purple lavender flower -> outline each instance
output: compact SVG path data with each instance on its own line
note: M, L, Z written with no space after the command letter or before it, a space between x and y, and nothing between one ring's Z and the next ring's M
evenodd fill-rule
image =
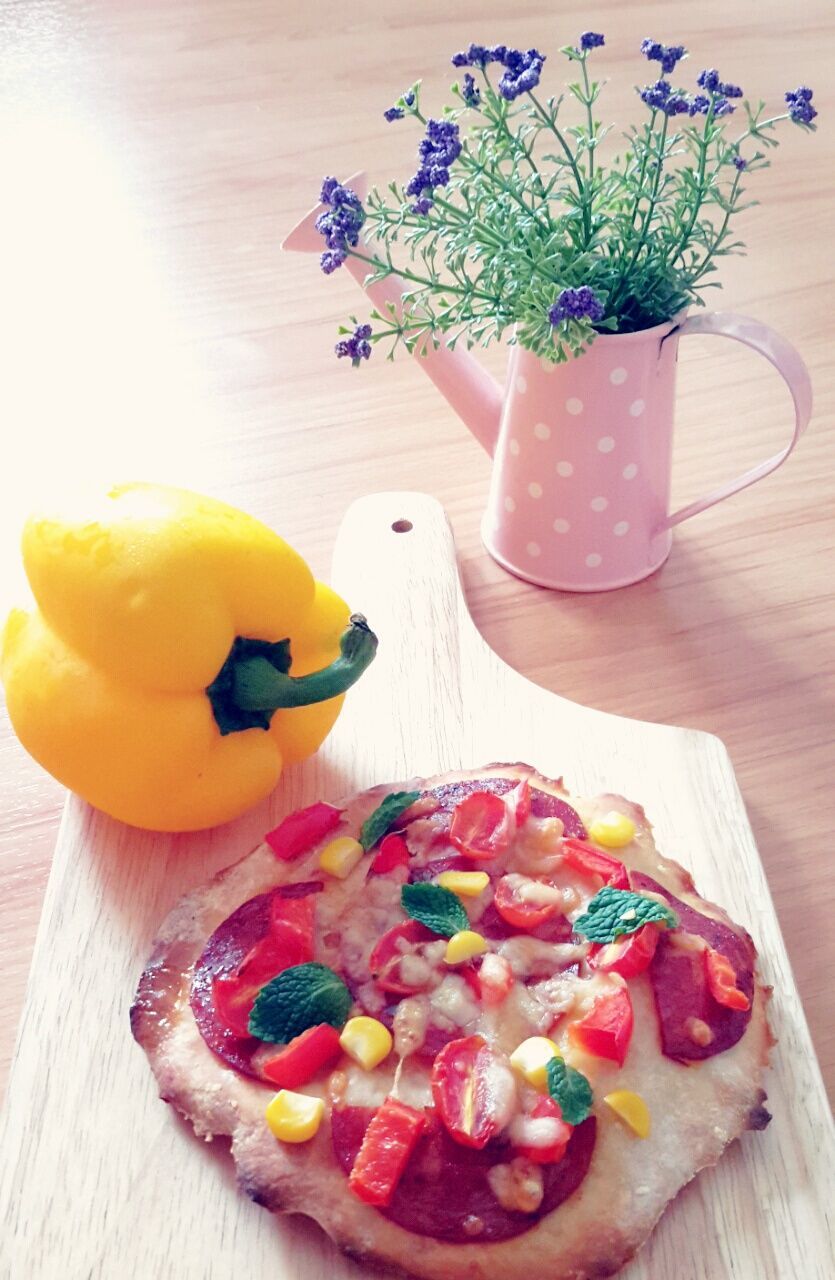
M813 91L807 87L802 86L795 90L786 92L785 100L789 108L788 114L792 121L803 125L810 125L813 119L817 116L818 112L810 103L813 96Z
M741 98L743 95L743 89L735 84L723 82L720 86L720 91L726 98Z
M479 106L481 97L480 90L475 83L474 77L470 73L466 73L463 78L461 89L461 94L463 99L467 106L474 108Z
M413 106L415 101L415 94L412 90L403 95L403 101L406 106L409 107Z
M548 318L551 325L555 326L567 320L580 320L586 318L595 323L603 319L606 308L593 289L588 286L582 286L576 289L568 288L562 290L548 312Z
M407 195L418 197L431 193L435 187L447 185L449 178L449 167L458 157L461 151L458 125L451 121L438 121L431 118L427 123L426 133L419 145L420 167L405 189Z
M372 349L370 340L373 331L369 324L363 324L356 327L350 336L337 342L334 349L338 358L349 357L354 368L359 367L362 359L369 359Z
M642 41L640 51L648 60L661 62L662 74L668 74L672 72L680 60L685 57L687 52L685 46L667 46L647 38Z
M720 75L716 69L705 69L700 74L697 79L698 86L710 92L719 92L721 87Z
M671 116L682 114L689 114L690 106L690 102L687 96L681 93L674 93L669 96L665 102L662 108L666 115Z
M654 110L664 110L672 91L669 82L664 79L660 79L653 84L645 86L643 90L639 90L639 96L645 104Z
M699 94L690 98L688 106L688 113L691 117L700 114L706 114L710 106L710 100L705 94Z
M320 265L325 274L330 274L344 263L349 246L357 246L360 230L366 217L360 200L354 191L344 186L335 177L326 177L323 182L319 201L329 207L316 219L315 228L324 238L329 252L323 253L320 260Z
M484 46L472 43L467 50L456 53L451 59L452 65L456 67L473 66L485 67L489 62L498 60L495 56L495 51Z
M340 267L345 262L346 254L340 250L327 250L321 254L320 261L320 265L323 272L328 275Z
M715 118L720 118L733 112L736 108L725 98L718 98L714 100L714 106L713 110Z
M498 84L498 91L504 99L511 102L523 93L532 91L539 83L545 57L534 48L524 52L519 50L503 49L504 56L498 59L506 69Z
M405 114L404 110L401 107L393 106L384 111L383 115L385 120L388 122L403 118Z
M604 45L605 41L603 34L588 31L581 34L579 41L579 46L580 50L587 51Z
M434 203L432 199L425 197L420 197L411 207L411 212L417 215L422 216L427 215L432 208Z
M732 162L735 168L740 172L744 171L747 167L747 160L738 154L733 157Z

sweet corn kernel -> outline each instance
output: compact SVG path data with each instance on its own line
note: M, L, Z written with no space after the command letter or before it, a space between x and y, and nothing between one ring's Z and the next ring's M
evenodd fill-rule
M340 1044L345 1052L365 1070L372 1070L390 1054L393 1044L392 1035L384 1024L371 1016L356 1016L348 1020L340 1036Z
M488 885L490 879L488 873L481 871L446 871L439 874L435 879L435 883L459 895L467 897L477 897Z
M345 879L351 872L363 856L364 852L363 846L356 840L350 837L340 837L328 843L320 854L319 864L322 870L340 879Z
M619 1090L605 1096L604 1101L627 1126L640 1138L644 1139L648 1137L651 1129L651 1119L649 1110L643 1098L636 1093L626 1090Z
M609 848L620 848L630 843L635 838L636 828L634 822L627 816L616 811L610 811L601 818L594 821L589 828L591 839L595 842Z
M448 941L444 958L446 963L452 965L462 963L476 956L484 953L487 949L487 942L483 936L471 930L462 930L451 937Z
M510 1055L511 1066L533 1087L542 1093L548 1094L547 1064L552 1058L561 1056L559 1049L555 1042L546 1037L534 1036L523 1041Z
M305 1142L313 1138L319 1129L325 1108L322 1099L286 1090L280 1090L267 1106L265 1114L268 1126L275 1137L280 1141L293 1144Z

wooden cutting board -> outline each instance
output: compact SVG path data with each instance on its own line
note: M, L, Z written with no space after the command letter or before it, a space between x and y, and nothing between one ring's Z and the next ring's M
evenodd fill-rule
M526 681L490 652L473 625L460 590L452 535L441 506L425 495L387 493L363 499L350 509L339 533L332 576L335 587L368 618L381 638L379 658L350 696L335 731L318 757L288 774L270 803L236 823L197 837L169 837L142 833L109 820L71 796L67 804L45 902L0 1138L0 1275L13 1280L330 1280L369 1274L341 1258L316 1227L304 1220L276 1220L238 1194L226 1144L205 1145L158 1099L146 1060L130 1036L127 1010L158 924L181 894L253 847L282 813L319 797L334 799L370 784L499 760L527 761L581 793L607 788L641 801L655 825L659 847L691 868L700 890L749 927L760 950L766 979L774 985L773 1026L780 1041L767 1084L775 1120L764 1133L745 1135L714 1170L706 1171L680 1195L640 1255L622 1274L632 1280L831 1280L835 1273L830 1224L835 1202L835 1141L820 1074L761 866L727 752L719 740L698 732L622 719L573 704ZM559 634L543 632L542 646L559 646Z

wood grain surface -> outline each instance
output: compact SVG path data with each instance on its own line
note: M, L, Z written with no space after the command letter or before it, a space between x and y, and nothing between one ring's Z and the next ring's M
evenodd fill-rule
M439 503L421 494L380 494L353 504L340 531L334 566L334 584L373 619L380 635L380 656L353 694L322 753L297 771L284 796L207 837L162 837L135 832L71 799L59 836L0 1137L0 1275L41 1280L230 1277L346 1280L371 1273L339 1258L312 1225L277 1223L235 1191L225 1141L208 1148L160 1101L145 1058L128 1034L128 1006L157 925L182 892L257 843L264 829L286 806L478 761L530 759L582 795L610 788L644 802L662 852L685 856L699 888L751 929L761 951L763 977L775 987L770 1016L780 1043L765 1081L775 1119L763 1133L748 1133L681 1194L636 1260L623 1271L624 1280L732 1280L796 1280L800 1258L806 1280L828 1280L835 1271L831 1211L835 1198L835 1135L817 1063L741 798L722 742L697 731L634 723L572 704L530 683L495 657L474 628L460 591L451 532ZM406 520L409 532L391 529Z
M778 0L600 3L594 10L536 0L465 0L390 6L359 0L337 10L328 0L0 0L0 130L3 160L0 421L0 604L11 602L18 588L16 538L22 515L47 490L89 475L181 482L236 502L276 526L325 574L341 516L353 497L393 485L428 490L444 501L456 531L465 587L476 623L497 654L542 685L591 707L717 732L731 751L827 1082L835 1089L835 1021L830 977L835 880L826 858L833 832L833 409L832 216L835 167L832 5L810 0L790 19ZM814 86L822 127L813 138L792 131L755 187L762 204L739 219L750 257L726 261L715 302L775 325L806 355L815 387L817 412L797 454L778 475L677 530L672 558L656 577L629 590L586 598L547 593L512 579L484 555L478 535L490 464L412 363L375 361L356 373L333 358L336 323L362 303L346 272L325 280L310 258L279 254L278 241L315 198L322 175L368 168L377 181L412 172L417 139L405 126L386 126L380 112L420 74L430 103L441 104L451 52L475 38L542 47L555 85L563 75L556 49L590 24L608 36L597 65L610 80L604 101L614 120L637 120L633 86L647 75L636 45L646 35L691 47L687 73L711 65L774 105L799 82ZM790 403L778 379L754 356L694 338L681 350L675 500L688 501L778 447L787 437ZM2 717L0 734L0 1085L10 1060L63 799L62 790L25 757ZM487 363L500 372L505 354L495 350Z

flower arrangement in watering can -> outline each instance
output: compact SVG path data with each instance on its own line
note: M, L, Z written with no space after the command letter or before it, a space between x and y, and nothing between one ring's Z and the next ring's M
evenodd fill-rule
M515 574L546 587L583 591L625 586L654 572L670 553L673 526L775 470L790 453L811 416L811 386L803 361L785 340L759 322L731 313L686 312L712 283L719 257L743 250L730 231L734 217L751 204L746 195L747 176L764 167L783 121L813 131L812 90L802 87L785 94L785 109L770 116L712 69L702 70L691 88L678 87L685 48L644 40L640 50L659 77L637 92L645 113L641 125L627 132L625 152L604 164L607 133L595 114L602 84L590 76L590 59L605 37L589 31L561 52L580 76L563 96L544 98L537 92L546 56L537 51L473 45L451 59L464 73L440 119L425 117L418 82L383 114L390 123L412 117L422 128L417 172L406 185L366 193L362 174L345 184L325 178L318 207L287 238L285 249L319 250L326 275L345 265L375 303L369 322L342 329L335 353L359 367L379 343L420 354L426 371L495 461L482 535L490 555ZM787 381L795 406L794 434L786 448L721 489L673 514L669 511L675 371L678 341L686 333L718 334L740 341L766 357ZM508 337L510 368L503 391L463 349Z

